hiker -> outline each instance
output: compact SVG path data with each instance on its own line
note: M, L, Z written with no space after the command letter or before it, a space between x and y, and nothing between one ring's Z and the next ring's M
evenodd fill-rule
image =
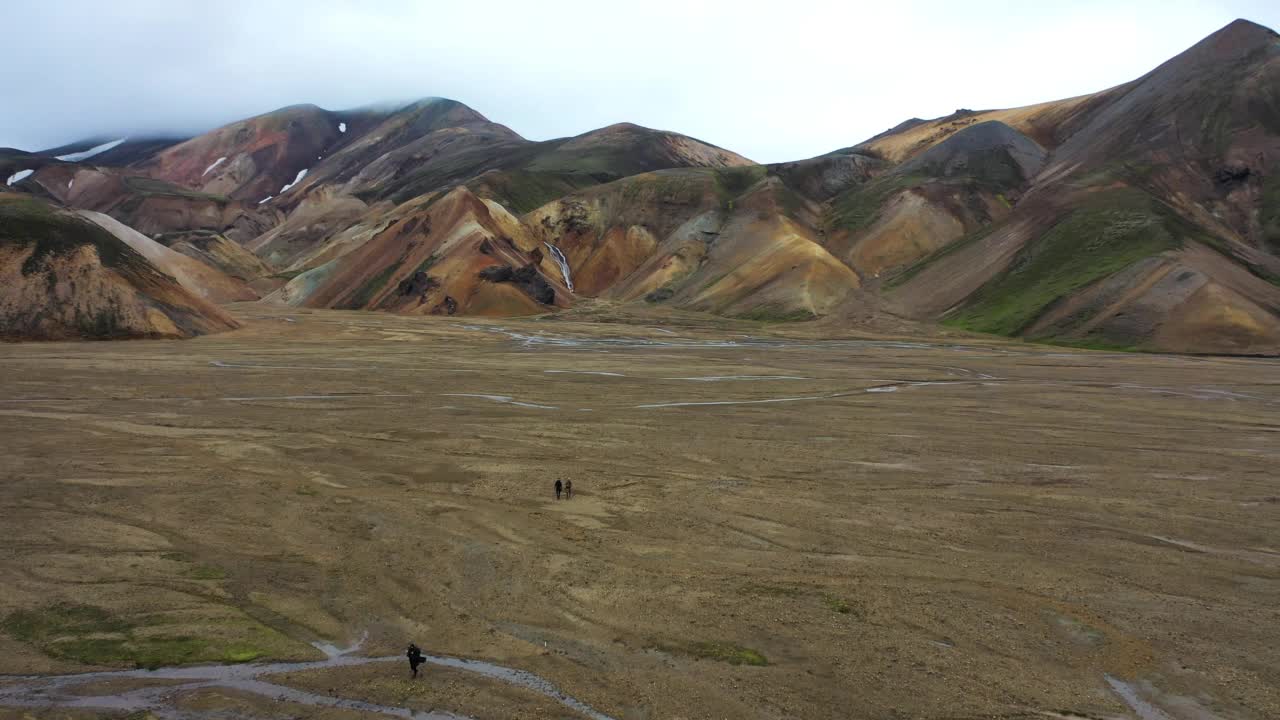
M564 485L565 499L567 500L571 499L572 495L572 479L566 480Z
M554 488L555 492L556 500L560 500L563 486L561 480L557 479L554 484Z
M418 677L418 667L426 661L420 649L415 644L410 643L408 647L406 655L409 661L412 675L412 679Z

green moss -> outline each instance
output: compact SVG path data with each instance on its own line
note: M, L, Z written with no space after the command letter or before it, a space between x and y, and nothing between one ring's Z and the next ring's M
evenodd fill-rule
M145 196L165 196L207 200L219 203L226 203L230 201L226 196L200 192L153 178L137 176L129 176L124 179L126 186L138 193Z
M536 209L556 199L601 182L595 176L585 173L571 173L539 172L519 170L505 173L486 175L473 182L473 189L482 185L487 187L492 197L516 214L523 214Z
M737 316L742 319L763 322L791 322L812 320L818 317L813 313L804 309L789 309L776 304L764 304Z
M695 642L686 647L686 653L695 657L729 663L734 665L767 666L768 662L764 655L757 650L726 642Z
M619 196L627 203L645 205L656 203L675 205L694 205L701 201L707 188L709 177L705 171L681 171L670 173L653 173L626 179Z
M415 275L418 272L424 272L432 267L439 261L440 257L437 253L433 253L421 263L419 265L414 272Z
M236 663L241 663L250 662L263 656L264 654L261 650L245 646L234 646L225 652L224 657L227 662Z
M1134 190L1124 190L1093 197L1086 205L1071 212L1042 236L1029 242L1013 260L1007 270L981 288L966 305L945 320L946 324L970 330L1006 335L1018 334L1058 300L1144 258L1181 246L1186 230L1168 211L1161 209L1147 194Z
M651 647L665 653L684 655L699 659L706 659L736 665L767 666L768 662L765 656L756 650L728 642L716 642L701 641L675 645L656 644Z
M358 291L353 295L351 300L344 304L345 309L363 309L374 296L385 287L387 283L400 266L398 262L387 266L383 271L360 287Z
M15 611L0 622L0 630L17 640L33 645L51 657L83 664L103 666L130 665L149 668L213 661L246 662L262 656L262 651L243 644L219 646L199 638L182 635L160 635L148 630L146 623L126 620L98 607L74 604L60 604L39 609Z
M922 184L927 178L910 175L894 175L884 176L863 185L857 186L833 198L825 224L832 230L844 229L851 233L855 233L872 225L878 218L886 202L897 192Z
M1272 254L1280 254L1280 167L1267 177L1263 183L1258 215L1263 243Z
M62 604L48 607L42 610L22 610L11 613L0 624L0 630L21 641L38 644L70 635L112 634L127 632L131 626L100 608L84 605Z
M227 577L226 572L221 568L211 565L199 565L185 572L184 576L192 579L201 580L221 580Z
M886 282L887 288L893 288L905 283L914 277L930 265L948 256L985 238L1001 226L995 225L990 225L968 234L940 248L931 254L920 259L908 266Z
M828 595L823 598L824 605L829 609L840 614L850 614L853 609L849 603L839 597Z
M727 202L741 195L766 176L767 168L763 166L741 166L735 167L718 168L714 170L714 176L717 192L723 202Z
M43 271L48 259L69 254L86 245L94 247L103 266L121 269L145 270L151 267L142 256L103 228L82 218L57 211L46 202L27 196L8 195L0 197L0 246L10 245L35 246L21 268L24 275L31 275ZM110 328L114 323L109 319L88 318L81 323L91 328L103 323Z
M805 208L805 203L802 197L798 193L784 185L778 190L777 195L779 205L784 213L793 218L797 218Z
M150 669L191 663L211 659L207 643L195 638L180 636L176 637L110 639L104 638L77 638L57 641L44 647L45 652L55 657L88 665L109 666L127 664Z

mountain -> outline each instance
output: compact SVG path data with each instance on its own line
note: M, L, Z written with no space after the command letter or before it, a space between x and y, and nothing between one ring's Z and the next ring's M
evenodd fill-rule
M947 144L998 116L1048 151L1041 170L1019 186L1007 212L957 234L891 279L886 295L903 313L967 329L1084 344L1197 352L1276 353L1280 348L1280 244L1273 233L1280 189L1280 44L1274 31L1238 20L1136 81L1093 96L960 120L965 129L939 134L937 121L883 137L863 148L904 158L897 172L907 172ZM890 209L873 201L870 213L878 218ZM940 173L925 167L924 173L933 183ZM964 224L960 212L947 215Z
M88 215L207 297L221 302L259 295L292 305L430 314L523 314L549 312L588 297L775 321L828 317L828 326L867 321L910 322L1077 345L1187 352L1280 354L1280 43L1274 31L1238 20L1133 82L1086 95L1014 109L963 110L932 120L913 118L863 142L815 158L761 166L735 153L678 133L621 123L567 138L533 142L460 102L441 98L343 112L298 104L183 139L95 138L37 153L0 149L0 173L18 190L48 202L108 216Z
M192 293L120 239L95 223L30 195L0 192L0 323L0 336L6 339L129 338L178 338L232 329L238 324L218 306Z
M80 209L77 214L104 229L145 258L158 269L174 278L185 289L198 296L219 304L240 301L257 300L258 296L245 283L198 259L175 251L153 240L105 214Z

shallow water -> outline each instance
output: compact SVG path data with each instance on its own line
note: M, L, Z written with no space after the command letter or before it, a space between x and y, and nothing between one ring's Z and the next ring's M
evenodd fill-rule
M238 690L273 699L320 707L335 707L397 717L425 720L458 720L464 716L443 712L426 712L350 699L320 695L270 682L263 677L283 673L403 661L402 657L363 657L350 655L360 644L343 650L328 644L314 644L328 657L321 661L181 667L152 670L129 670L46 676L0 677L0 706L35 708L76 708L113 710L127 712L148 711L161 718L182 719L196 716L177 709L174 698L178 693L209 688ZM552 699L593 720L613 719L565 693L548 681L533 673L481 661L425 654L426 663L472 673L527 689ZM93 681L137 680L184 681L134 689L107 695L76 695L73 688Z
M1108 674L1104 676L1107 682L1115 693L1136 713L1141 720L1173 720L1169 715L1140 696L1137 688Z
M441 396L454 397L462 397L486 399L496 403L507 404L523 407L539 409L559 409L555 406L519 401L510 396L473 393L445 393Z

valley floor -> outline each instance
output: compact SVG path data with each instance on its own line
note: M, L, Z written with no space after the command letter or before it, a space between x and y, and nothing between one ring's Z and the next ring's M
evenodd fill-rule
M1097 353L1019 344L814 339L726 321L687 319L661 326L551 319L486 321L238 306L245 329L188 341L0 345L0 526L0 674L67 673L94 667L323 658L310 642L349 644L368 634L360 653L394 655L413 639L429 653L479 659L533 672L611 718L1081 717L1254 718L1280 718L1280 363L1270 360ZM431 664L414 683L399 662L292 672L271 681L321 695L484 718L581 716L535 692ZM173 713L274 717L298 708L228 688L171 692ZM0 708L0 717L93 717L91 710ZM310 709L315 717L376 717L356 708ZM573 480L574 498L556 502L553 480ZM125 690L146 679L110 680Z

